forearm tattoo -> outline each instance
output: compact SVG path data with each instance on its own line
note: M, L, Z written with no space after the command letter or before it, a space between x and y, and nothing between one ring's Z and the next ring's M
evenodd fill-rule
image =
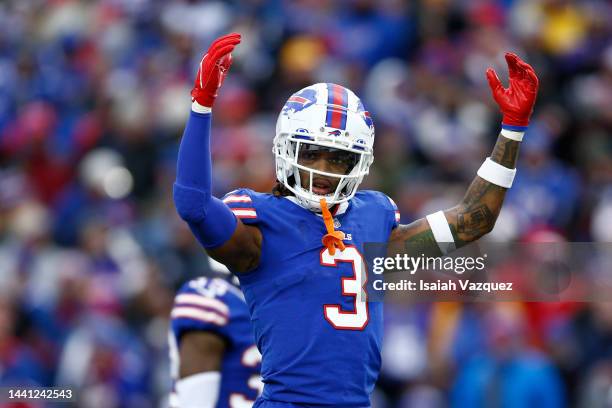
M491 183L477 176L470 186L457 210L456 219L454 223L456 236L459 244L463 244L479 238L492 230L502 205L507 189ZM519 149L519 142L507 138L499 135L490 159L508 168L515 168Z
M517 161L520 142L506 138L506 137L499 135L491 156L491 160L509 168L514 169Z
M407 254L411 256L416 256L423 254L430 256L439 256L440 254L437 243L427 221L424 218L407 225L401 225L393 232L395 239L391 241L388 249L390 254Z
M457 248L475 240L491 231L500 212L507 189L491 183L477 176L472 182L460 204L444 212L448 221ZM390 241L393 245L392 251L402 251L406 252L425 251L431 254L440 254L437 243L426 219L424 218L407 225L400 225L392 234ZM517 160L520 143L499 135L491 155L491 160L509 168L515 168Z

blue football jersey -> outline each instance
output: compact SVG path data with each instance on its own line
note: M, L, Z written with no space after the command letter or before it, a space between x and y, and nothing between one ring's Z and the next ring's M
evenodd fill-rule
M177 293L171 315L171 328L169 338L172 381L177 381L179 370L178 352L182 334L191 331L205 331L215 333L226 340L226 348L222 361L218 408L246 408L252 406L256 398L261 392L262 384L260 378L261 355L254 343L248 308L239 289L222 279L203 277L186 282ZM173 407L177 406L176 395L172 393L169 404Z
M337 206L334 215L335 227L346 234L345 244L347 248L332 255L322 246L321 239L327 233L321 216L299 206L293 197L281 197L240 189L227 194L223 200L243 223L258 226L263 236L260 262L256 269L248 273L238 275L250 312L257 345L262 354L263 399L304 405L315 404L339 407L370 407L369 398L380 370L383 323L382 302L368 302L365 288L367 275L364 270L363 244L369 242L387 242L393 228L397 226L399 214L395 205L385 194L372 191L359 191L349 202Z

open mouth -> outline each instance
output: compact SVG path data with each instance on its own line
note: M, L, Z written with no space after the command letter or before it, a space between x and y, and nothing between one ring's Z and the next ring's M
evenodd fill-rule
M327 195L332 193L332 184L330 180L324 178L316 177L313 179L312 186L312 192L317 195Z

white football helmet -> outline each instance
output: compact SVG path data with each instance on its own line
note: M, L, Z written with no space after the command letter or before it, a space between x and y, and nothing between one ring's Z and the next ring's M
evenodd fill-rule
M360 99L350 89L331 83L319 83L307 87L292 95L285 104L279 115L276 126L276 134L273 144L273 152L275 156L277 180L295 194L299 204L312 211L320 211L320 199L324 197L330 206L351 200L373 161L374 127L370 114L365 109ZM352 163L346 175L316 170L298 163L298 159L301 149L325 149L329 151L339 150L350 153ZM313 178L317 175L340 179L336 189L324 196L313 193ZM308 189L302 187L300 179L300 170L309 176Z

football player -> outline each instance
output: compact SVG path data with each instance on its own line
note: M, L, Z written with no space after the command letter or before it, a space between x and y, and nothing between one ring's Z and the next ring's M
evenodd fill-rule
M177 293L171 315L171 328L169 336L170 367L174 386L169 400L171 408L250 408L262 389L260 374L261 355L254 344L248 309L242 294L239 289L221 277L203 277L186 282ZM211 259L212 269L221 272L226 268Z
M239 278L250 312L257 345L263 356L262 375L265 387L255 407L325 406L342 407L370 407L369 397L381 368L382 302L367 302L364 277L363 244L367 242L413 243L428 245L441 255L483 236L493 228L507 190L512 185L519 146L529 121L537 93L538 81L533 69L514 54L505 54L509 70L509 88L504 88L492 68L486 73L494 98L503 114L502 129L490 157L485 160L462 200L454 207L434 213L407 225L400 225L397 207L386 195L375 191L357 191L373 160L374 128L372 119L357 96L347 88L331 83L314 84L292 95L279 114L273 146L278 182L271 195L240 188L219 200L211 195L211 165L210 144L211 112L218 91L231 65L231 52L242 38L236 33L216 39L202 59L192 92L192 110L180 145L174 199L178 213L189 225L195 236L211 256L228 266Z

